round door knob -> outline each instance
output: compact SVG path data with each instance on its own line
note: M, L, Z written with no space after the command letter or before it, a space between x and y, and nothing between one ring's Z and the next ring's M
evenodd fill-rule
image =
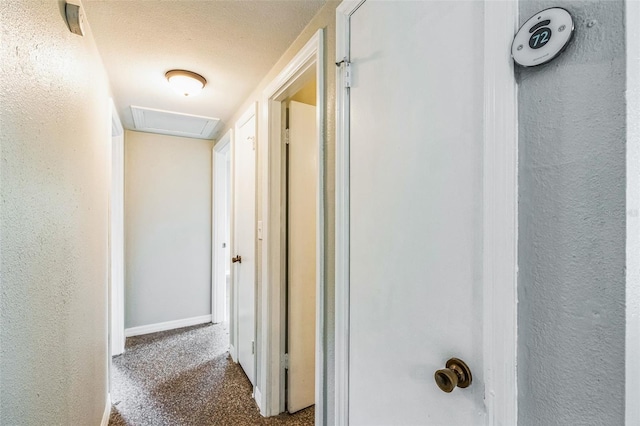
M471 371L464 361L457 358L451 358L446 363L446 369L437 370L434 375L436 383L441 390L448 393L452 392L456 387L465 388L471 384L472 380Z

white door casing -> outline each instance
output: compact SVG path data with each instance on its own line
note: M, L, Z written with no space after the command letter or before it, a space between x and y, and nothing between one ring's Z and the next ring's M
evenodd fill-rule
M260 319L261 323L259 361L261 398L258 403L264 416L275 415L283 411L286 397L284 390L284 360L285 310L284 253L286 232L284 226L284 162L281 115L282 102L301 88L312 74L316 75L317 136L316 143L318 170L316 194L317 199L316 248L317 257L316 264L316 335L315 424L325 424L325 378L326 374L324 332L325 325L324 242L324 144L325 108L324 95L325 73L323 42L324 32L320 28L296 55L263 91L261 114L261 141L260 152L262 192L261 197L263 228L261 281L271 285L262 285L260 292Z
M626 338L625 395L626 399L625 410L625 425L630 426L640 424L640 366L637 361L640 357L640 3L633 1L625 1L626 13L627 91L626 99L627 103L626 195L627 212L626 221Z
M516 92L508 46L517 24L517 6L510 2L435 2L390 4L361 2L344 2L337 10L337 63L345 59L337 78L336 248L336 424L517 424L516 350ZM475 376L471 388L446 394L437 388L432 375L453 355L467 360ZM346 88L347 65L350 61L350 89Z
M233 142L233 159L234 167L233 190L233 209L234 213L233 228L233 239L232 256L241 256L241 261L235 263L232 267L234 274L235 311L234 324L236 336L235 341L238 361L251 382L255 387L255 342L256 318L255 314L256 300L256 252L255 247L256 207L255 203L256 169L256 128L255 105L253 105L245 115L237 122L235 136Z
M316 107L292 101L289 104L288 182L288 230L287 235L288 253L288 314L287 339L288 343L287 406L288 412L293 413L310 406L314 404L315 390L315 329L316 307L316 196L317 178Z
M111 171L110 210L109 214L110 220L110 233L109 237L110 247L110 306L111 356L122 354L125 349L124 302L124 130L112 100L111 102L111 117L112 121L111 142Z

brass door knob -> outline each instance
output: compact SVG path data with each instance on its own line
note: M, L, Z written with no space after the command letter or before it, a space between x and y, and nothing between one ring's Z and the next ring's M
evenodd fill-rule
M237 256L232 258L232 263L242 263L242 259L240 255Z
M437 370L434 375L436 383L441 390L448 393L452 392L455 387L466 388L472 383L472 374L465 362L457 358L451 358L446 363L446 369Z

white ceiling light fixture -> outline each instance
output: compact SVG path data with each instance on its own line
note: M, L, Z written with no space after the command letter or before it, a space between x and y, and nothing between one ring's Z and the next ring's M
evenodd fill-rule
M176 93L186 96L194 96L200 93L206 84L206 79L202 76L193 72L185 70L176 70L178 69L169 71L164 75L171 86Z

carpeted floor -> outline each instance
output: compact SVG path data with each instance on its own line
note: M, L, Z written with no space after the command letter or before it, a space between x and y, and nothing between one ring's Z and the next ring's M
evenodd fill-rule
M266 418L261 417L252 397L250 382L238 364L233 363L228 353L228 331L221 325L206 324L198 326L128 338L125 353L113 358L111 394L113 403L109 426L156 426L255 425L314 425L314 408L310 407L295 414Z

